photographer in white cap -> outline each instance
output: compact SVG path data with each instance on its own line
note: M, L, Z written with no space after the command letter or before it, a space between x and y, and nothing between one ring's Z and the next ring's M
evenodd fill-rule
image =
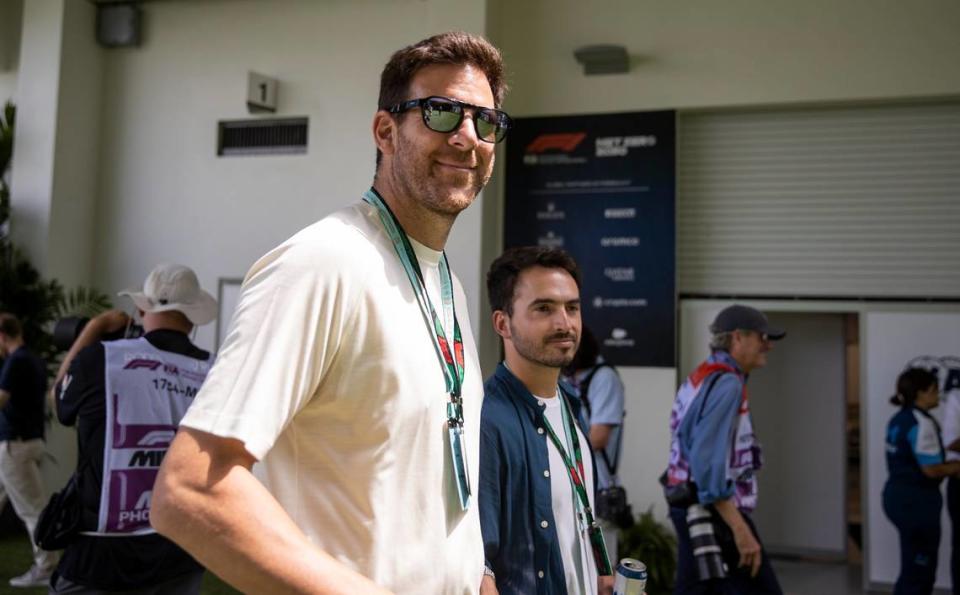
M151 529L149 521L150 500L157 471L182 417L206 376L212 359L209 353L196 347L188 337L194 327L211 322L216 317L217 301L201 288L195 273L184 265L160 264L152 270L141 289L120 292L134 301L145 332L140 338L107 340L129 328L132 318L117 309L93 318L78 336L61 368L55 388L56 415L64 425L77 425L79 450L76 474L83 514L78 534L70 541L51 580L50 593L97 593L113 591L160 594L199 593L203 569L190 555Z

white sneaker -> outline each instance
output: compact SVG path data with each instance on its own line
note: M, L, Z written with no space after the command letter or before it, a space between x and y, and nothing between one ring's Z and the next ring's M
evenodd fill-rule
M14 587L44 587L49 585L53 570L41 570L37 565L32 565L27 572L19 576L10 579L9 584Z

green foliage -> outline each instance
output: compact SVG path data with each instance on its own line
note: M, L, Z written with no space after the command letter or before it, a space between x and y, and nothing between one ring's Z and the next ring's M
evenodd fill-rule
M63 298L63 289L56 280L46 281L41 278L39 273L29 262L23 253L6 238L0 238L0 311L13 313L19 318L23 326L24 340L33 351L50 363L55 353L49 330L58 315L59 305Z
M640 515L632 527L621 532L619 543L619 556L638 559L645 564L648 572L647 593L653 595L671 593L676 571L676 538L668 528L654 518L652 505L648 510Z
M13 138L15 115L15 106L9 101L5 104L3 112L0 116L0 174L5 173L12 157L13 145Z
M5 179L5 175L12 157L15 108L9 101L5 104L3 112L0 116L0 236L4 235L4 226L10 215L9 189Z
M25 342L36 352L47 359L54 353L51 334L47 330L58 314L58 305L62 299L63 289L57 281L44 281L19 248L15 247L5 232L9 213L9 190L4 178L12 157L15 109L11 103L7 101L0 119L0 311L11 312L18 317L23 325Z
M97 289L89 287L77 287L65 293L58 305L57 312L58 319L69 316L92 318L112 307L110 297Z

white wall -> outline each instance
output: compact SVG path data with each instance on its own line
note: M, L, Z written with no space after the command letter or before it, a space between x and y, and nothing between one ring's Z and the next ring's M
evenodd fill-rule
M861 318L861 346L863 357L861 397L863 423L862 440L866 451L864 459L867 477L864 485L867 551L868 578L873 583L891 583L896 580L899 564L899 550L896 530L882 510L882 491L888 476L884 448L887 424L897 410L888 401L895 391L896 378L910 360L919 356L960 356L960 313L925 313L875 312ZM949 573L951 521L944 505L937 577L937 586L944 588L950 584Z
M496 31L513 75L514 89L507 108L521 115L782 103L955 94L960 90L960 69L955 68L960 51L960 4L951 0L905 3L893 0L793 1L742 0L734 3L662 2L655 0L530 0L522 2L490 0L510 8L500 11L490 31ZM581 66L573 59L573 50L585 44L612 43L625 45L633 61L629 75L583 77Z
M4 72L0 72L0 105L5 104L9 99L15 103L16 103L16 85L17 75L16 71L8 71Z
M64 11L63 0L39 0L27 4L24 13L16 92L18 107L11 177L11 236L41 272L46 270L50 218L52 209L53 178L55 165L53 157L55 151L62 31Z
M503 51L512 88L504 106L515 117L660 109L792 104L804 102L872 100L960 94L960 69L955 68L960 52L960 4L947 0L913 3L864 0L799 2L748 0L716 6L710 4L640 0L524 0L488 0L489 35ZM652 479L665 467L667 447L666 428L675 385L664 380L678 371L629 368L620 370L628 391L623 476L635 506L642 509L654 502L664 512L659 487ZM629 74L586 77L572 55L576 48L595 43L625 44L633 64ZM484 233L501 233L502 189L484 211ZM480 336L486 361L495 359L496 340L491 333ZM484 248L483 267L488 266L497 250ZM685 330L680 327L680 353L687 349ZM678 376L687 374L694 362L681 363Z
M462 0L451 3L434 0L339 0L319 2L233 0L229 1L175 1L143 5L145 33L142 47L107 51L105 58L96 263L98 285L110 291L141 283L149 269L160 260L185 262L196 270L204 286L215 293L218 277L242 277L256 258L304 226L341 207L355 202L372 181L375 151L370 128L376 105L380 71L392 52L437 31L458 28L483 33L484 4ZM248 69L280 79L278 116L309 116L309 149L306 155L219 158L215 155L217 120L246 118L245 95ZM450 238L449 257L469 296L479 295L480 204L463 213ZM198 343L209 348L214 344L212 324L199 332ZM469 308L475 326L479 309L475 297Z
M49 277L57 279L68 288L91 285L94 267L94 226L99 173L100 106L102 99L102 51L94 40L95 8L91 3L66 0L64 12L56 120L56 139L53 157L54 166L52 183L51 210L47 239L47 259L45 272Z

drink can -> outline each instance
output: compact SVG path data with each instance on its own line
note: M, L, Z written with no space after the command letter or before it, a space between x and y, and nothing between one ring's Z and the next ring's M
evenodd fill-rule
M615 573L615 581L613 591L613 595L643 595L647 580L647 572L645 564L638 560L630 558L625 558L620 560Z

